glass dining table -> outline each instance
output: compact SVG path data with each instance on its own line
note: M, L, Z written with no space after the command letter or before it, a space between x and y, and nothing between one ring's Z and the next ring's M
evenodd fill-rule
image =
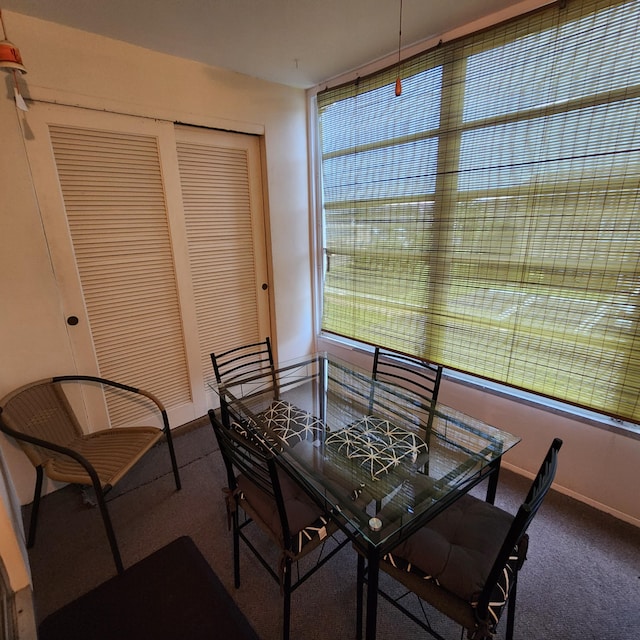
M373 380L372 374L325 353L317 353L279 364L276 369L224 384L212 384L220 399L222 422L229 427L235 422L250 431L277 455L280 463L306 490L310 496L329 511L367 561L366 639L375 640L379 559L480 482L487 481L487 500L493 503L502 455L519 442L518 437L439 403L432 409L425 408L416 396L402 386Z

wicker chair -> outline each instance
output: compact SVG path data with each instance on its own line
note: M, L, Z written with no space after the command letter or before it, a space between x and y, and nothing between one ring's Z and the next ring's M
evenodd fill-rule
M104 495L123 478L150 449L164 437L167 441L176 487L180 490L181 484L166 410L158 399L149 392L103 378L91 376L70 375L45 379L24 386L7 395L0 403L0 430L16 440L36 469L36 481L27 544L30 548L35 541L38 512L44 475L55 481L91 486L94 490L118 573L123 573L123 565ZM75 384L103 385L140 402L148 403L161 417L163 427L148 426L111 428L85 433L64 389L68 383Z

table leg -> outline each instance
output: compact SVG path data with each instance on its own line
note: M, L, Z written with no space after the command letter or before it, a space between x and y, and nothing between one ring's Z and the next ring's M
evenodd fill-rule
M370 547L368 554L368 568L367 591L366 626L366 640L375 640L376 636L377 612L378 583L379 571L379 558L377 550Z
M363 622L363 595L364 585L365 563L365 558L361 553L357 553L357 584L356 605L357 609L356 622L356 640L362 640Z
M498 460L493 461L490 465L492 468L488 482L487 488L486 501L487 502L494 505L497 488L499 476L501 458L496 459Z

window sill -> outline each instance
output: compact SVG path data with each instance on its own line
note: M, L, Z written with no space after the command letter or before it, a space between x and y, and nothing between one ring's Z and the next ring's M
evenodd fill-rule
M588 425L635 439L640 440L640 425L615 419L584 409L579 408L531 393L515 389L477 378L473 376L445 369L443 377L462 385L477 389L489 394L540 409Z
M572 420L634 439L640 440L640 425L615 419L592 411L576 407L531 393L484 380L471 375L445 369L443 373L444 378L465 386L479 390L492 395L537 408ZM367 355L373 355L373 348L368 345L354 341L325 334L320 334L319 342Z

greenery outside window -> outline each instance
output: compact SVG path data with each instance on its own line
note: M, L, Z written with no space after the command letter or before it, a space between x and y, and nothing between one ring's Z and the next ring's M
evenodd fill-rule
M568 0L425 52L397 66L317 94L322 177L324 260L322 329L327 332L413 354L454 369L634 422L640 422L640 55L640 0ZM394 96L397 73L402 76L402 96Z

